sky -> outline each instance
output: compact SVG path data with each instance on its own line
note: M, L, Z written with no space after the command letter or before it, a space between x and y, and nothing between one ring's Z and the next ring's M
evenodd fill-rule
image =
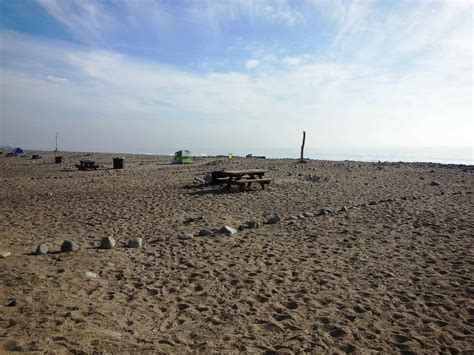
M61 150L86 151L171 153L179 149L203 152L226 152L242 150L299 147L303 130L307 132L306 147L394 147L473 146L473 3L469 1L389 1L328 1L245 0L241 1L66 0L0 0L0 143L35 149L54 149L55 135L58 130Z

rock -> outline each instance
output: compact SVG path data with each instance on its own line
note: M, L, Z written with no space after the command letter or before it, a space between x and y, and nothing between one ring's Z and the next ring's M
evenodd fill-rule
M348 210L349 209L345 206L343 206L340 211L343 212L347 212Z
M371 201L367 204L372 205L377 205L378 204L377 201Z
M231 227L227 226L223 226L223 227L219 229L219 233L229 235L233 235L237 233L237 230Z
M61 247L61 251L63 252L67 252L76 251L79 249L78 245L74 241L66 240L62 243Z
M178 235L177 238L179 240L189 240L194 238L194 236L193 235L189 233L185 233L185 234Z
M43 242L44 243L40 243L36 249L35 253L36 255L47 254L49 250L48 246L47 244Z
M239 227L239 230L248 229L254 229L259 227L259 223L258 222L254 220L251 220L246 222Z
M328 212L324 209L322 209L318 212L318 216L326 215L327 213Z
M92 272L88 271L86 273L85 271L85 276L91 278L96 278L97 276L98 275Z
M129 239L127 246L129 248L141 248L143 245L143 240L144 239L140 238Z
M212 232L206 229L201 229L198 234L198 236L209 236L213 234Z
M105 236L107 237L103 237L101 240L100 248L103 249L111 249L115 247L116 246L116 242L114 238L109 236Z
M297 216L291 215L287 218L289 219L292 220L296 220L299 218Z
M246 224L250 229L254 229L259 227L259 223L258 222L254 220L249 220L251 221L247 221Z
M10 298L7 304L4 305L7 307L13 307L17 305L17 300L15 298L11 298L11 300Z
M431 186L439 186L442 184L438 182L433 180L431 183Z
M296 216L298 217L296 218L300 219L304 219L306 217L302 214L300 214Z
M280 219L279 215L275 215L271 217L266 221L266 224L275 224L281 221L281 217Z
M0 251L0 258L6 258L11 255L11 252L5 251Z
M314 217L315 215L314 213L310 212L305 212L302 214L306 217Z

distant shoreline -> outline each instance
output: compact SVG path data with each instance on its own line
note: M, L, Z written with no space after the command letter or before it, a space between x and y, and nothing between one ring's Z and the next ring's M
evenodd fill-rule
M372 159L361 157L358 159L350 159L341 157L338 159L327 159L327 156L322 155L318 158L305 155L305 159L309 161L340 162L369 163L394 164L427 164L449 166L474 166L474 161L471 156L471 161L461 161L454 159L452 162L448 161L436 161L436 159L428 160L402 160L392 159L388 160L372 158ZM129 156L166 157L172 158L173 154L168 154L117 152L104 152L82 151L59 151L57 152L44 150L24 149L25 155L30 155L34 153L57 155L65 154L66 155L80 155L78 156L91 155ZM264 156L266 160L299 160L299 157L284 157L266 156L263 154L254 154L254 157L247 158L245 155L239 154L233 154L233 159L262 159ZM194 159L227 159L227 155L223 154L219 154L215 155L194 155ZM4 154L7 151L3 150Z

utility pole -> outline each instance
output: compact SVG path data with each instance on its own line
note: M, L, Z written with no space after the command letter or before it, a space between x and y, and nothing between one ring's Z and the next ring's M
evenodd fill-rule
M59 133L57 130L56 137L56 143L55 152L59 151L58 150L58 137Z
M304 157L304 153L305 139L306 133L307 132L303 131L303 137L301 149L300 163L304 163L305 162Z

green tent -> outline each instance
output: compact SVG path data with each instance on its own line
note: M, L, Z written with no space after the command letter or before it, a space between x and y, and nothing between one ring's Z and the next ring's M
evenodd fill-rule
M193 163L193 160L191 152L187 150L181 150L177 152L176 152L174 156L174 160L173 162L177 164L189 164Z

